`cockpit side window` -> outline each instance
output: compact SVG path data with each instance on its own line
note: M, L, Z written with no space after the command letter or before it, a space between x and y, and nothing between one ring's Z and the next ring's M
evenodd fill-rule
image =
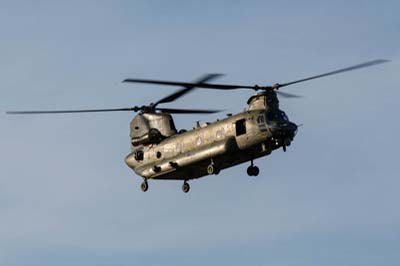
M265 116L262 112L257 118L257 120L258 126L261 131L266 131L267 129L265 118Z
M267 118L267 122L272 121L289 121L288 117L287 116L283 111L279 110L275 111L271 111L267 112L266 117Z
M282 111L279 111L281 120L285 121L289 121L288 116L286 115L287 114Z
M279 110L275 111L273 111L267 112L267 121L289 121L289 119L287 115L283 111Z

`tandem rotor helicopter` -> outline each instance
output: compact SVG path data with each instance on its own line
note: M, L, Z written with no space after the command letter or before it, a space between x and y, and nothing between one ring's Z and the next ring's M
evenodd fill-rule
M7 114L50 114L96 112L132 111L138 113L130 123L131 153L125 157L126 164L138 175L142 177L141 190L144 192L148 190L148 180L152 179L173 180L183 180L182 190L186 193L191 189L187 181L209 175L218 175L221 170L246 162L251 161L246 173L250 176L257 176L261 170L252 162L258 158L268 155L273 151L282 148L284 152L294 139L298 129L298 125L288 119L286 113L279 106L278 95L289 98L294 98L300 96L279 91L280 88L306 81L388 62L388 60L378 59L349 67L314 76L285 83L277 83L271 86L214 84L210 82L221 74L208 74L194 82L182 82L141 79L127 79L122 82L176 86L184 87L150 105L136 106L128 108L79 110L37 111L8 111ZM167 108L157 107L161 104L173 102L196 88L224 90L251 89L256 92L247 101L248 106L246 110L240 113L226 117L211 123L197 123L196 127L191 130L183 130L177 131L171 114L207 114L219 112L219 110L204 110Z

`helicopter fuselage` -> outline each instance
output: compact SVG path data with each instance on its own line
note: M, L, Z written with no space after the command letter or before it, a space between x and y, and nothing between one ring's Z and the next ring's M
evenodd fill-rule
M212 123L199 124L190 131L178 133L166 138L160 142L135 148L125 159L128 166L145 179L162 179L189 180L213 174L218 174L220 170L270 154L275 149L288 146L293 139L297 130L297 126L288 120L285 114L281 119L273 118L283 113L278 107L276 95L268 97L264 94L253 96L249 101L249 109L243 112ZM269 119L271 112L273 117ZM269 101L272 97L273 101Z

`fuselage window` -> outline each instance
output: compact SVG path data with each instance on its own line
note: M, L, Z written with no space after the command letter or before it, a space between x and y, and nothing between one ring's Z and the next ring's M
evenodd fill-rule
M202 144L202 140L200 136L198 138L197 136L196 142L197 146L200 146Z
M144 158L144 152L141 150L137 150L134 154L134 156L137 162L138 161L142 161Z
M219 139L221 139L223 135L221 130L217 130L216 134L216 138Z
M241 135L246 134L246 121L245 119L241 119L241 120L236 121L235 125L236 129L236 136L240 136Z

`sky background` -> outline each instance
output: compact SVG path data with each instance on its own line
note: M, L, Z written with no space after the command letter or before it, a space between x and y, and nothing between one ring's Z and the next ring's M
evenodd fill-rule
M319 265L400 265L399 131L400 33L399 1L73 1L8 1L0 0L0 266L33 265L265 265L286 266ZM172 92L173 88L120 83L124 78L133 77L191 81L205 73L225 73L218 82L267 85L277 82L285 82L378 58L391 59L390 63L292 86L284 91L304 95L302 99L281 99L281 105L293 122L303 125L286 154L280 150L254 162L262 169L259 177L246 176L246 164L222 171L220 175L192 181L190 194L182 194L180 181L151 181L148 193L139 192L140 179L122 161L129 152L129 123L135 113L118 113L40 116L5 116L4 110L128 107L152 102ZM243 110L251 91L230 92L198 90L164 107L226 109L225 113L203 116L183 115L174 117L177 128L192 128L196 120L209 121Z

